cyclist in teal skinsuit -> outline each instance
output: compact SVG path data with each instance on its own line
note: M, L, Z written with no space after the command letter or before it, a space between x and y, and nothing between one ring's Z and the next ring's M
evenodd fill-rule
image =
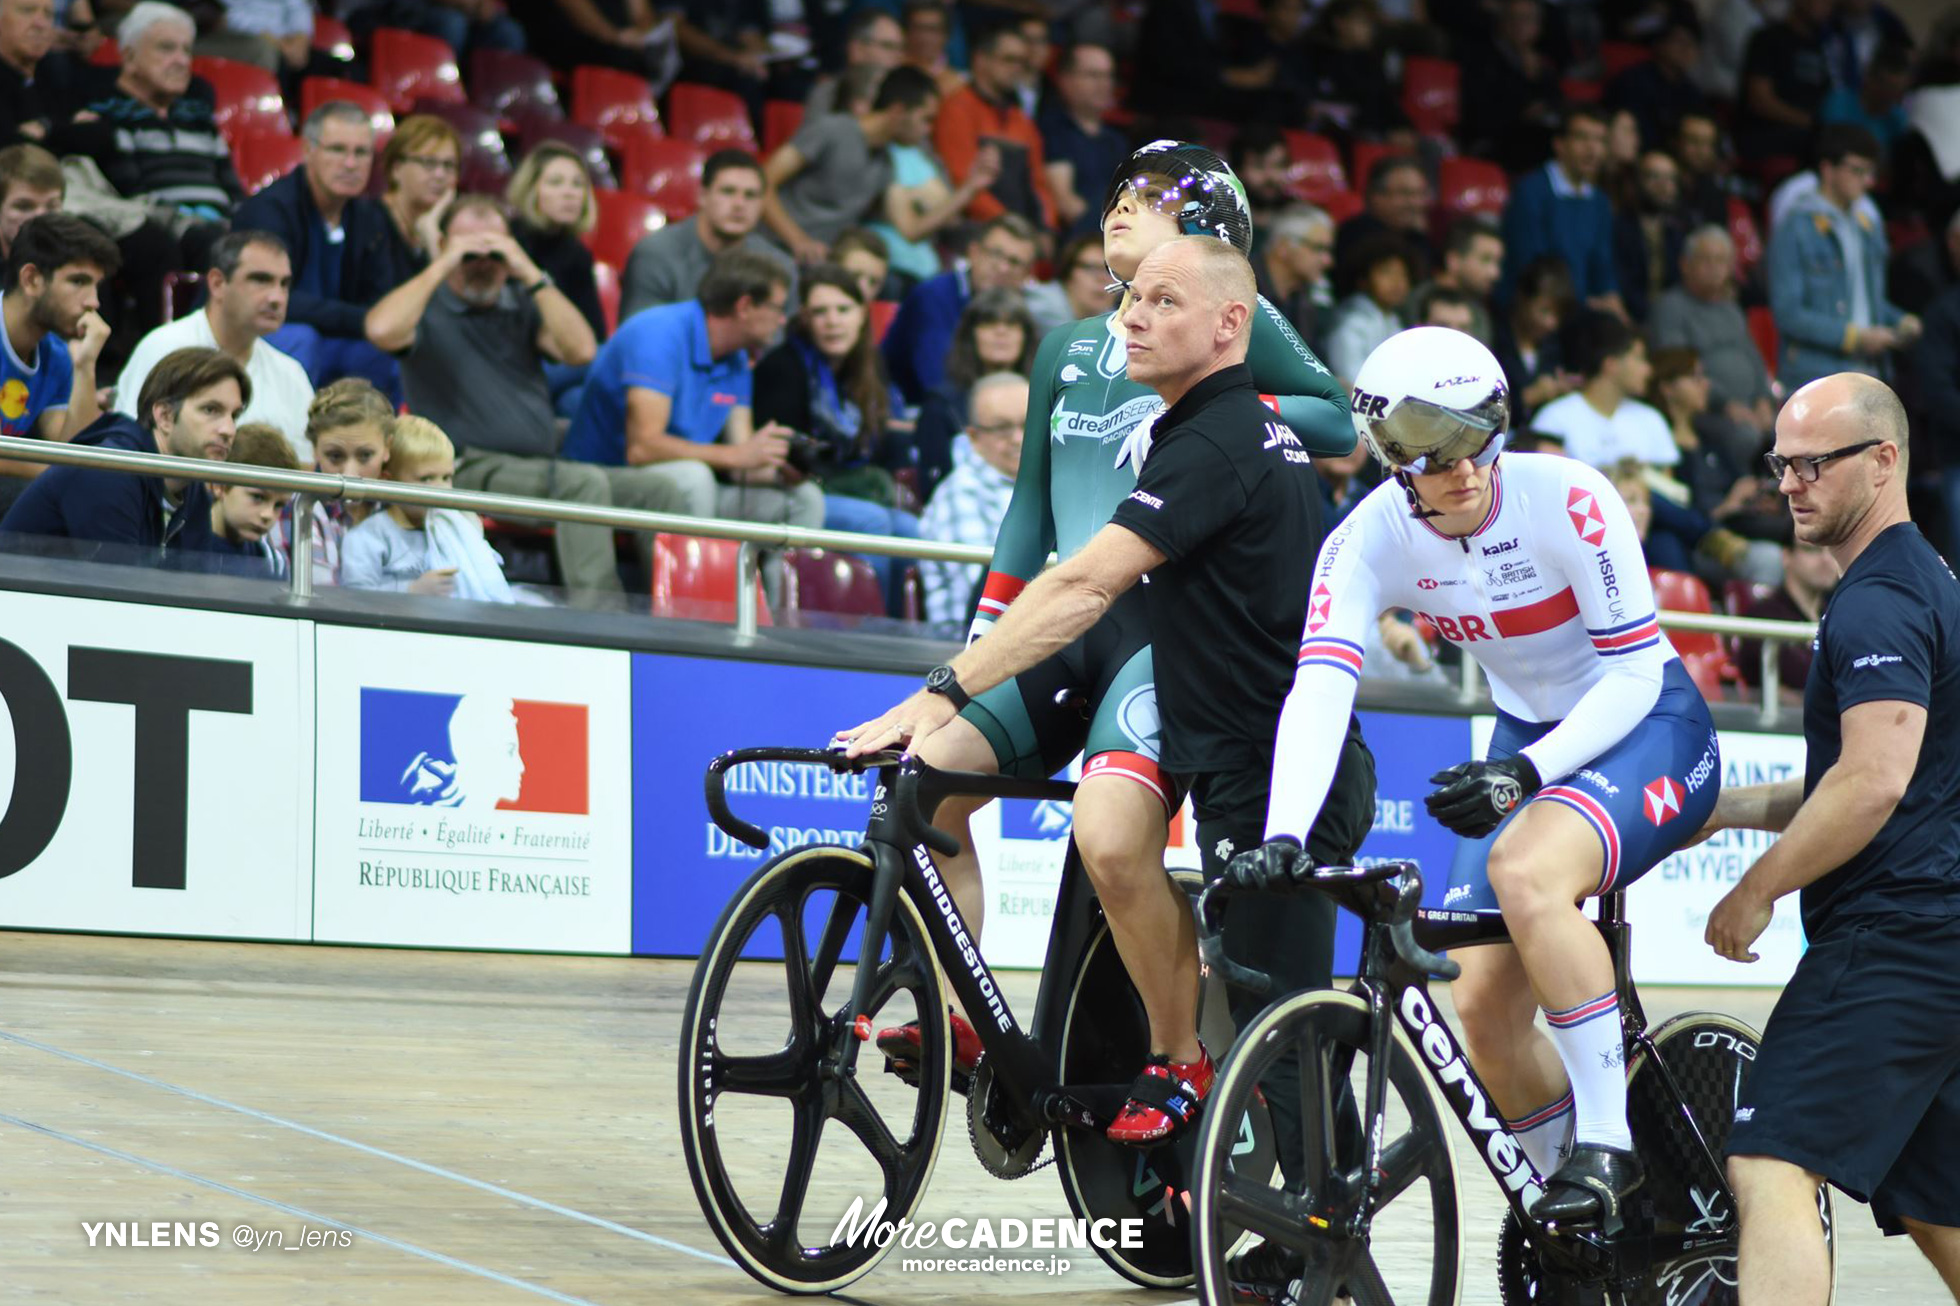
M1198 1098L1209 1087L1211 1068L1196 1035L1197 957L1189 905L1162 870L1169 821L1183 800L1178 784L1158 766L1158 716L1139 588L1126 593L1088 635L1044 663L975 698L954 722L921 745L921 757L932 766L1046 777L1082 751L1086 760L1074 807L1074 839L1150 1019L1153 1072L1193 1083ZM970 636L980 638L1055 550L1065 557L1083 547L1133 491L1161 399L1129 378L1121 314L1131 303L1127 292L1117 311L1054 328L1036 353L1020 469ZM1114 278L1126 285L1147 253L1180 234L1211 234L1249 252L1252 226L1243 188L1221 158L1202 146L1160 140L1134 153L1112 179L1103 218L1105 258ZM1267 399L1313 454L1351 453L1355 441L1346 393L1273 306L1260 299L1247 362ZM961 854L935 860L976 939L984 919L984 890L967 823L982 800L947 799L934 820L961 840ZM1132 1100L1110 1130L1112 1139L1134 1143L1160 1142L1187 1122ZM902 1070L919 1037L915 1025L880 1031L879 1044ZM955 1014L957 1069L970 1072L979 1042Z

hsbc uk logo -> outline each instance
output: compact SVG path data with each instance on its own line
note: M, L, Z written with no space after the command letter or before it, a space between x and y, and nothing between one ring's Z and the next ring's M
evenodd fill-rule
M1309 634L1316 634L1325 627L1331 618L1331 607L1332 597L1330 589L1323 581L1315 585L1311 595L1307 628Z
M1680 813L1684 795L1683 787L1670 777L1664 776L1647 784L1643 790L1644 811L1651 823L1659 827Z
M1578 535L1588 544L1597 547L1603 543L1606 530L1603 513L1593 492L1582 487L1575 486L1569 491L1567 511Z

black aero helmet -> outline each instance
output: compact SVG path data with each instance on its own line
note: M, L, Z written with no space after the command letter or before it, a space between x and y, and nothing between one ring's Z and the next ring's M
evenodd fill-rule
M1135 151L1117 170L1111 180L1102 210L1104 221L1123 193L1133 192L1140 207L1153 209L1172 217L1184 235L1210 235L1226 241L1249 257L1252 245L1252 215L1242 184L1222 157L1203 145L1166 139L1152 142Z

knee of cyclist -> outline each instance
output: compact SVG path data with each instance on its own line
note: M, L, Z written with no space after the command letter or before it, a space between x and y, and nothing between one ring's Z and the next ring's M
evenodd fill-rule
M1150 860L1138 847L1134 831L1104 823L1078 823L1074 831L1076 847L1086 869L1103 897L1133 893L1142 885L1142 876L1147 870L1162 874L1160 858L1154 867L1147 865Z
M1521 852L1515 841L1501 840L1490 851L1487 861L1487 877L1501 908L1507 916L1531 913L1556 900L1556 893L1550 890L1543 870L1527 852Z

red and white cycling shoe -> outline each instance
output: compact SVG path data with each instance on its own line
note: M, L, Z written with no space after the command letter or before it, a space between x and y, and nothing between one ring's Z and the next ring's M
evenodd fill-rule
M887 1057L886 1069L908 1084L916 1086L918 1082L917 1066L921 1039L919 1022L913 1021L901 1026L883 1028L876 1037L877 1046ZM968 1091L973 1073L983 1051L979 1037L968 1021L956 1011L949 1011L954 1049L954 1061L951 1078L953 1091L964 1095Z

